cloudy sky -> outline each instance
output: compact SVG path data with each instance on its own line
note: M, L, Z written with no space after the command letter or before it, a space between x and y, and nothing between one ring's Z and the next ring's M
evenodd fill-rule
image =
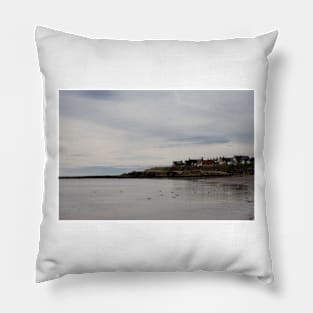
M127 171L161 165L169 165L174 160L184 160L190 158L229 156L236 154L244 154L253 155L253 138L254 120L253 91L118 91L79 91L65 90L59 92L59 111L60 117L59 124L60 175L88 175L117 174Z

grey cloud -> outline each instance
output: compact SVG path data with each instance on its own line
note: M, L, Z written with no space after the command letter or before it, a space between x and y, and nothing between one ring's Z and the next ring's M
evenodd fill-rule
M69 167L74 164L79 165L84 159L81 155L88 155L84 162L102 164L110 164L118 161L122 167L134 164L136 159L143 164L169 161L176 158L177 153L183 154L182 149L185 145L187 154L188 146L192 145L194 153L201 153L208 147L214 153L253 153L253 132L254 124L253 91L245 90L211 91L108 91L80 90L82 91L60 91L60 144L62 148L60 152L60 162ZM155 150L155 147L162 147L160 151Z
M174 147L180 146L183 145L195 145L214 144L224 144L230 142L230 139L229 139L225 137L202 136L197 136L193 137L181 138L176 138L169 141L173 142L160 146L161 148Z

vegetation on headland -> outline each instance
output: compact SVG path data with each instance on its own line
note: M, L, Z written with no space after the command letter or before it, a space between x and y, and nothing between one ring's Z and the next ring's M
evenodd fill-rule
M62 178L176 178L211 177L222 177L236 175L254 175L254 158L243 156L235 156L231 158L224 158L226 157L204 160L204 159L180 161L174 161L172 166L158 167L154 167L141 171L134 171L117 175L82 176L75 176L59 177Z

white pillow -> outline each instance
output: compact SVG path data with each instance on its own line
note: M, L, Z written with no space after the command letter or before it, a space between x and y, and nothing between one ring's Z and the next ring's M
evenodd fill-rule
M44 81L45 130L47 158L40 246L37 262L37 282L58 278L66 274L108 271L226 271L257 277L266 282L271 282L272 275L265 207L265 187L263 154L264 116L268 62L267 56L271 53L277 36L275 32L249 39L236 39L204 42L99 40L85 38L37 26L36 37L40 67ZM93 176L89 179L65 178L60 176ZM120 173L137 171L119 178ZM238 154L250 157L233 158ZM170 162L183 160L173 166Z

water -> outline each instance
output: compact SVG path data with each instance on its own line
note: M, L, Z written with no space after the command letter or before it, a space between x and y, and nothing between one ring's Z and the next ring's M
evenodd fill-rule
M79 220L250 220L254 218L254 176L238 177L203 178L195 179L69 179L59 179L59 186L60 197L59 202L60 209L59 213L60 219Z

